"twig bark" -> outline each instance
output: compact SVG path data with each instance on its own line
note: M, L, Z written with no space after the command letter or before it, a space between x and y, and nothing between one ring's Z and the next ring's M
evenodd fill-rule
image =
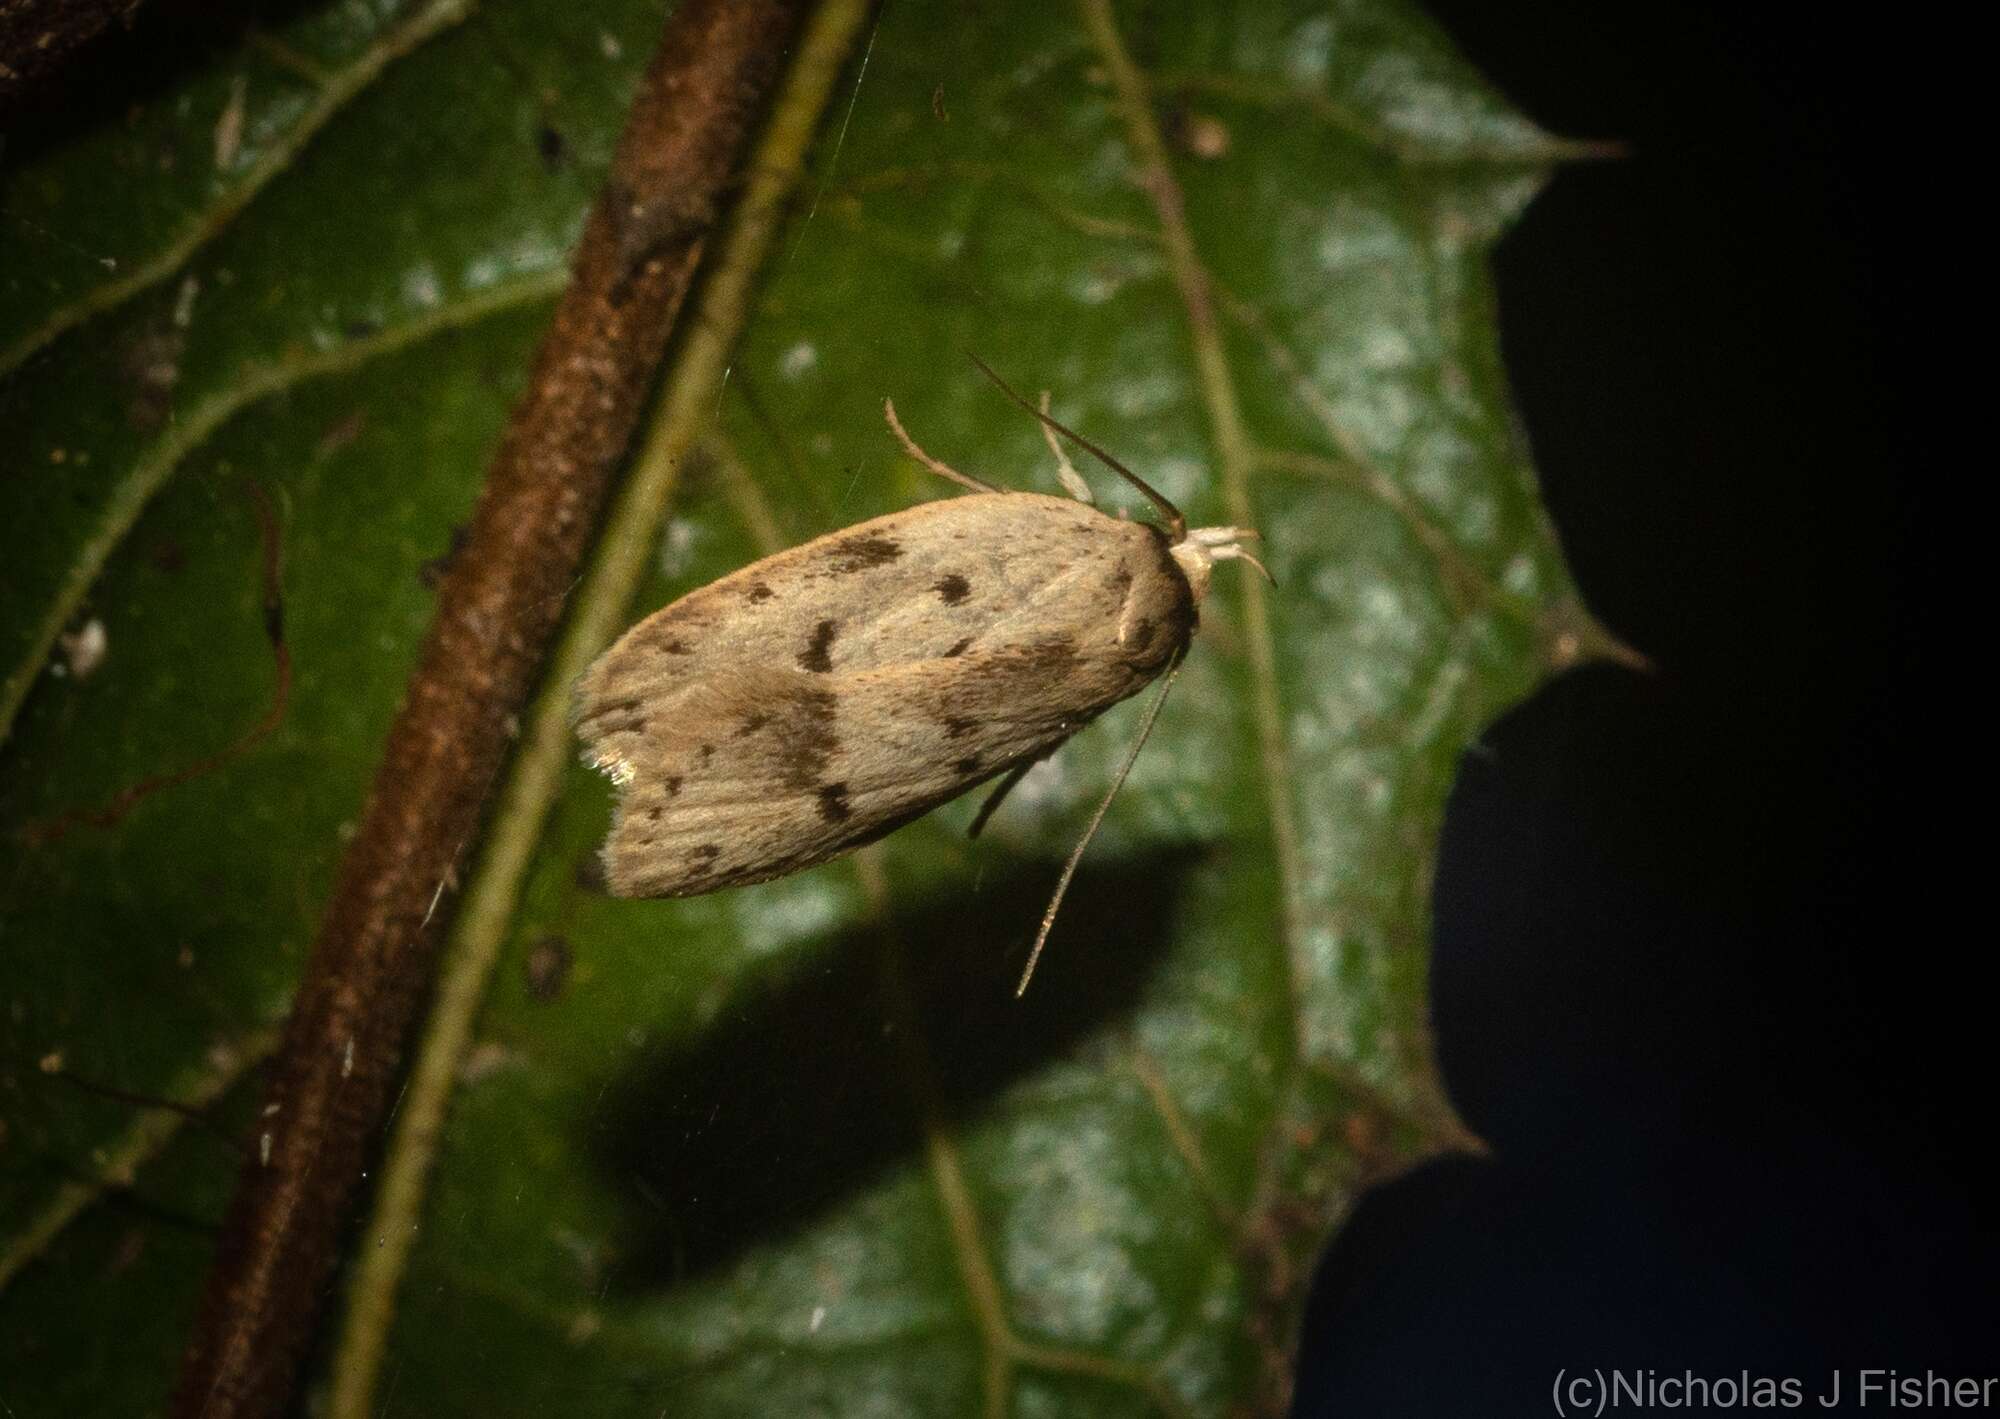
M371 1218L350 1250L345 1313L332 1357L322 1419L379 1419L377 1387L390 1352L398 1295L417 1242L432 1170L483 1001L513 924L537 846L577 753L570 721L570 687L630 620L633 597L655 563L660 527L700 436L713 428L731 361L754 308L757 276L780 231L833 89L869 17L873 0L819 0L801 32L724 232L713 239L669 364L665 396L655 401L643 446L633 457L597 541L506 777L449 940L375 1183ZM741 469L722 480L726 491L755 493ZM757 542L763 552L779 551L785 543L775 530Z
M231 1203L171 1411L182 1419L248 1419L285 1412L369 1151L387 1111L407 1033L428 981L462 866L577 571L726 188L736 172L804 0L685 0L674 10L630 113L609 177L585 228L571 279L495 457L464 543L439 588L439 608L386 747L360 827L345 856L277 1058L257 1140Z

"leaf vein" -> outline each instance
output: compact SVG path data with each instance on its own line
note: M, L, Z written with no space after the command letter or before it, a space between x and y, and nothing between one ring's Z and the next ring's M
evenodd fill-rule
M228 228L269 182L285 171L319 131L391 63L469 15L477 0L434 0L363 51L354 62L341 70L316 76L321 87L296 123L232 186L222 191L211 205L190 211L186 224L157 251L125 274L96 285L77 299L55 309L39 325L0 351L0 377L6 376L67 331L171 276L197 251ZM267 39L260 49L278 44Z

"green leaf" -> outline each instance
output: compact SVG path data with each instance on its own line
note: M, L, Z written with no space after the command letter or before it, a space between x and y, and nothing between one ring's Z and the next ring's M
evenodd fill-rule
M1517 118L1401 3L1124 6L1110 40L1087 8L889 5L848 71L715 412L711 454L685 482L633 617L768 550L947 491L899 454L879 416L884 395L933 454L1013 487L1056 487L1043 440L964 360L975 350L1209 523L1255 520L1277 585L1260 593L1223 567L1188 669L1088 859L1027 999L1010 991L1057 867L1124 752L1140 707L1122 706L1030 775L976 843L956 803L855 861L691 902L617 902L592 883L608 790L578 764L548 822L465 1068L391 1338L381 1414L1224 1414L1280 1404L1288 1338L1312 1255L1362 1185L1459 1136L1430 1067L1423 992L1434 833L1459 750L1588 636L1509 417L1484 253L1568 148ZM0 827L10 846L0 877L0 1375L18 1413L159 1411L240 1153L256 1143L255 1061L283 1012L432 603L429 571L470 506L660 20L654 6L489 0L462 23L455 5L324 4L209 50L140 103L6 159L0 347L19 356L1 384ZM271 555L279 557L289 676L264 632ZM1168 145L1172 191L1143 188L1140 132ZM196 1129L130 1095L219 1103ZM1214 285L1205 325L1188 301L1190 259ZM1135 107L1120 87L1124 50L1151 87Z

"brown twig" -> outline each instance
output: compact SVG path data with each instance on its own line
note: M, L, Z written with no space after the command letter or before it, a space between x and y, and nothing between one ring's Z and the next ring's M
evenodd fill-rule
M384 1119L408 1029L429 976L457 876L509 746L510 726L529 694L727 185L737 168L803 0L685 0L674 11L636 98L607 181L585 228L569 284L489 472L464 545L439 586L439 608L386 747L359 830L346 853L274 1067L259 1147L238 1181L171 1411L182 1419L247 1419L285 1411L371 1143Z

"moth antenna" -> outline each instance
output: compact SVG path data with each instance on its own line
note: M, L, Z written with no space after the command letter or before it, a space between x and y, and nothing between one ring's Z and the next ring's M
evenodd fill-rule
M1098 805L1086 830L1069 857L1045 913L1015 993L1017 1000L1025 994L1062 902L1086 849L1099 829L1113 799L1125 781L1151 733L1158 715L1182 666L1178 658L1168 672L1158 695L1154 697L1146 713L1139 733L1108 790Z
M1166 520L1174 543L1184 540L1187 530L1186 518L1176 505L1112 455L1090 440L1041 411L1015 391L988 365L977 355L968 353L973 362L1009 399L1049 428L1065 436L1124 478L1152 502Z
M918 462L935 473L976 492L998 494L1001 489L978 478L955 469L928 454L907 433L900 422L891 399L885 398L884 411L888 425L907 453Z
M1039 428L1046 443L1058 463L1058 479L1073 498L1088 505L1095 505L1094 495L1087 482L1075 468L1053 430L1043 423ZM1049 391L1043 389L1040 393L1038 403L1040 414L1049 414L1051 396Z
M977 838L990 818L1006 797L1036 763L1040 762L1040 758L1034 758L1017 765L1004 776L985 800L968 829L968 838Z

